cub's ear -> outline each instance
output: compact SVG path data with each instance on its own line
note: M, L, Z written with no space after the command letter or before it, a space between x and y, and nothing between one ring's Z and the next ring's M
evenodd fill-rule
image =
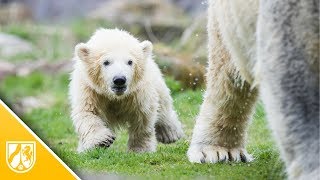
M141 42L140 44L142 48L144 55L144 56L148 58L152 56L152 54L153 46L151 42L146 40L146 41Z
M83 43L80 43L76 45L75 50L75 55L77 55L80 59L81 60L86 61L88 58L90 51L87 45Z

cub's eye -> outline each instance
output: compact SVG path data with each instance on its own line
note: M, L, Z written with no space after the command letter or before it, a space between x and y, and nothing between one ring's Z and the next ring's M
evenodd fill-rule
M129 60L128 62L128 66L129 64L131 66L133 62L131 61L133 60Z
M107 59L103 64L106 66L110 64L110 63Z

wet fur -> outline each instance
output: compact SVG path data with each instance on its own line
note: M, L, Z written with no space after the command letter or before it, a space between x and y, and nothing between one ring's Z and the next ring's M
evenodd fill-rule
M209 65L207 71L207 87L200 113L197 118L190 147L188 151L188 157L191 162L200 162L215 163L221 161L249 161L253 159L245 150L247 127L259 93L266 108L268 119L280 149L282 157L285 162L290 179L315 179L319 178L319 50L319 1L290 0L286 1L276 0L261 2L254 0L245 1L241 0L230 1L226 0L210 0L208 14L208 28L209 41L208 45L209 55Z

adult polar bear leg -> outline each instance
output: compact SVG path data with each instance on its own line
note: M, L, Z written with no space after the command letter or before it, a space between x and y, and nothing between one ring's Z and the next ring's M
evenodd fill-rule
M236 78L237 74L237 71L230 58L229 54L222 43L217 23L214 19L208 21L209 45L209 66L207 70L207 90L205 94L203 103L193 131L193 135L190 147L187 154L188 154L189 161L199 163L215 163L219 161L251 161L252 157L245 151L245 143L247 127L257 96L257 89L251 89L249 84L240 80L240 78ZM214 18L210 15L209 13L209 18Z
M262 98L265 105L270 124L280 148L283 159L286 163L288 173L290 179L319 179L320 174L319 121L319 0L313 0L307 1L299 0L270 0L261 2L258 24L258 60L261 65L261 88Z
M157 140L160 142L165 143L171 143L175 142L184 136L181 123L178 119L178 117L172 106L172 99L170 95L169 94L169 90L164 86L167 90L165 91L160 92L160 106L158 112L159 112L158 119L155 126Z

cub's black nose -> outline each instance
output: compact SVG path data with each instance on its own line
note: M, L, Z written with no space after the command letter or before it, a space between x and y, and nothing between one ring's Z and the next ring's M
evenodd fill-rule
M115 76L113 79L113 83L118 86L123 86L126 82L126 77L122 76Z

